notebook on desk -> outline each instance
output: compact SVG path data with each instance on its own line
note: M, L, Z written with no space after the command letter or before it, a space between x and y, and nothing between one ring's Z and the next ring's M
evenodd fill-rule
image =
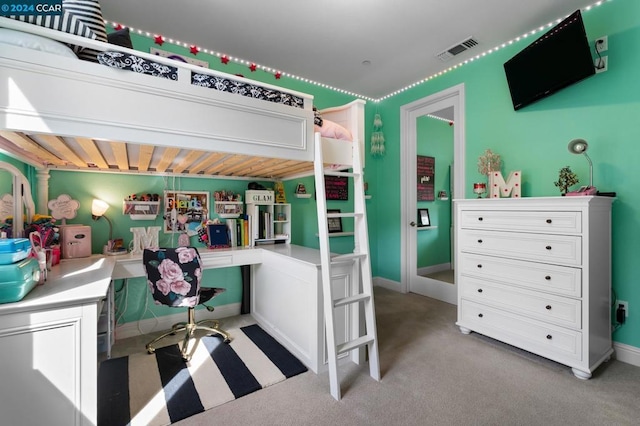
M229 229L226 224L207 224L208 248L230 248L230 240Z

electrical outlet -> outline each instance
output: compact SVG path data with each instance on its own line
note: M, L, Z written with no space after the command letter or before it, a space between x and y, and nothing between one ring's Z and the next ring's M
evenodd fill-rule
M608 50L608 36L604 36L597 39L596 38L595 44L596 48L595 46L597 52L601 53L607 50Z
M596 73L600 73L604 72L608 70L608 56L604 56L600 58L595 58L594 63L595 71Z
M628 317L629 315L628 302L626 301L617 300L615 308L616 310L622 305L625 311L625 317Z

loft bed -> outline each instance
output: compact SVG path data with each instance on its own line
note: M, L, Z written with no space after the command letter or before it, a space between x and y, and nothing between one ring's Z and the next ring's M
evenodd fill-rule
M260 180L283 180L314 174L323 159L325 168L340 169L363 165L364 101L356 100L345 105L320 110L324 125L316 130L312 96L85 38L0 17L0 28L37 36L67 44L84 46L100 52L113 51L169 67L170 79L110 67L70 57L14 45L0 44L0 149L43 172L38 174L38 209L47 209L48 191L46 171L53 169L135 173L169 173L187 176L233 177ZM280 250L298 276L288 271L289 298L271 298L283 281L279 272L273 276L265 265L256 269L262 294L253 293L269 308L259 307L253 311L261 324L317 373L325 354L322 302L317 298L332 284L318 275L318 267L329 268L328 256L304 247L276 245L264 255L276 256ZM275 95L271 100L224 91L202 86L206 76L251 86ZM93 374L82 374L79 379L89 390L85 403L89 421L94 417L95 386ZM357 334L360 328L359 308L353 308L345 318L344 334ZM347 259L339 262L340 281L355 271ZM364 206L363 195L354 199L354 204ZM350 285L359 286L359 272ZM326 213L320 212L319 221L326 220ZM318 191L319 202L323 200L324 191ZM289 265L279 258L277 265ZM318 151L318 164L313 163Z
M0 135L0 149L39 169L84 170L139 173L174 173L183 175L226 176L270 180L280 180L313 174L314 130L325 131L326 126L314 127L313 97L309 95L82 37L0 17L0 28L103 52L129 55L176 70L168 79L111 67L53 53L0 43ZM352 140L362 144L364 139L364 101L357 100L345 105L319 111L324 122L334 124L332 139L349 133ZM329 143L337 157L326 157L329 167L351 164L351 144L339 139ZM202 87L203 77L251 88L242 94ZM269 99L253 96L255 87L273 96Z

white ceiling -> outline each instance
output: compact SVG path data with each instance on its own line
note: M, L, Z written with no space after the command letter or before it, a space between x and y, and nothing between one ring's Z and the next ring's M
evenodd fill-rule
M576 10L594 4L596 0L319 0L101 0L102 10L105 19L225 54L367 97L377 99L517 37L562 18ZM480 45L444 62L435 55L470 37L478 41ZM244 76L251 77L248 68Z

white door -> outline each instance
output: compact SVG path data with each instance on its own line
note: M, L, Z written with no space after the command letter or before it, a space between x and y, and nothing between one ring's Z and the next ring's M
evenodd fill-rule
M464 85L459 85L454 87L406 105L401 108L401 139L404 150L402 158L402 168L403 172L401 198L403 211L401 220L402 232L402 249L403 275L402 280L405 291L413 292L454 304L457 300L457 288L455 284L440 280L421 276L418 269L418 256L417 252L418 232L432 232L418 229L416 225L417 217L417 182L416 175L417 137L416 124L419 117L444 111L453 111L454 129L453 133L454 153L452 176L453 181L451 198L464 197ZM449 230L437 230L445 233Z

